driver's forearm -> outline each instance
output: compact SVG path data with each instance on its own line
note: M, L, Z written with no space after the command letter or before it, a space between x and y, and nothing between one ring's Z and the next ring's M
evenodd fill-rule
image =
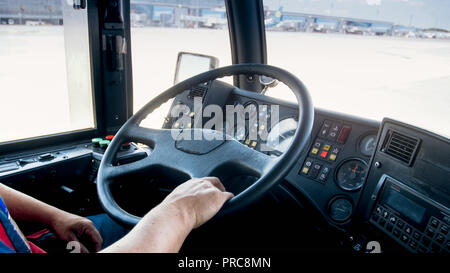
M188 219L189 215L171 205L161 204L152 210L123 238L100 252L105 252L154 253L163 253L178 252L187 236L192 229L191 219Z
M12 218L17 221L32 222L42 223L46 225L50 226L53 220L57 218L60 215L64 214L65 212L61 210L50 205L44 203L32 197L15 190L7 186L0 183L0 195L4 201Z

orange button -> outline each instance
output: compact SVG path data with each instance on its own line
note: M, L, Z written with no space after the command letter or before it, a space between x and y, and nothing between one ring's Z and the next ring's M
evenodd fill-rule
M328 153L327 151L322 151L320 155L321 157L326 158Z
M114 135L108 135L104 138L107 140L111 140L110 141L114 138Z

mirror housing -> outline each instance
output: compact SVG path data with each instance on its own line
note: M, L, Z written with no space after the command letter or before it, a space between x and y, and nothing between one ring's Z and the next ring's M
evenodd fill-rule
M219 61L217 57L200 54L185 52L179 52L178 54L175 74L174 81L174 85L184 80L196 75L216 68L219 66Z

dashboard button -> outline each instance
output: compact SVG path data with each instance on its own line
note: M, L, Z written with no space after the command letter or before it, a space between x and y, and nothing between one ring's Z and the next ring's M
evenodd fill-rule
M422 243L423 245L428 247L431 241L430 239L424 236L422 239Z
M330 168L327 166L323 166L318 179L322 182L326 182L327 179L330 172Z
M443 243L445 239L445 238L442 234L438 234L436 237L435 241L436 239L436 243L437 241L439 244L443 244Z
M316 140L313 146L315 148L320 149L320 148L322 144L322 142L318 140Z
M303 167L301 171L301 173L305 174L306 176L309 172L309 168L305 167Z
M403 234L400 238L403 243L404 241L404 243L408 242L409 238L407 235Z
M437 219L433 218L432 218L431 222L431 226L435 228L437 228L439 224L439 221Z
M316 178L318 175L322 166L321 164L317 164L317 163L313 165L313 168L310 175L312 178Z
M398 220L397 222L397 226L401 229L403 229L404 225L404 222L402 220Z
M320 182L321 181L322 182L326 182L326 181L328 177L328 175L321 173L318 178Z
M416 231L415 233L414 231L413 237L414 239L419 240L420 240L421 236L421 234L420 233Z
M418 248L418 252L421 253L426 253L427 251L427 249L422 246L419 246Z
M346 142L351 130L352 129L348 126L344 126L341 131L338 137L337 142L341 143L345 143Z
M380 206L377 206L376 211L377 214L381 214L383 210Z
M449 228L448 226L444 225L442 225L440 229L440 232L446 235L448 234Z
M405 231L407 234L411 234L412 232L412 228L409 226L408 225L405 229Z
M319 136L325 138L328 134L330 128L332 124L331 121L327 120L325 120L319 133Z
M435 234L435 230L433 228L429 227L426 229L426 233L429 237L433 238L434 234Z
M397 220L398 219L394 216L391 216L389 219L390 223L395 224Z
M398 238L399 237L401 233L398 229L394 229L393 234L394 236Z
M331 145L327 144L325 144L323 148L324 151L329 151L331 149Z
M320 149L321 145L322 147L322 142L318 140L316 140L316 143L315 141L313 147L315 148Z
M322 158L326 158L328 154L328 152L326 151L322 151L320 154L320 155Z
M411 240L409 244L410 248L415 249L417 248L417 242L413 240Z
M434 253L438 253L440 249L440 246L434 243L432 243L431 249Z
M330 131L327 137L329 139L334 141L335 140L337 136L337 132L333 131Z
M307 175L308 174L311 167L313 163L312 164L312 160L308 159L307 159L304 164L300 172L303 174Z
M313 147L311 151L311 154L316 155L318 154L319 150L318 148Z
M327 138L333 141L335 141L341 128L341 125L338 123L333 123L331 127L327 136Z
M393 230L393 225L392 224L388 224L386 227L386 230L390 232Z
M386 223L386 220L382 218L380 218L379 223L383 228Z

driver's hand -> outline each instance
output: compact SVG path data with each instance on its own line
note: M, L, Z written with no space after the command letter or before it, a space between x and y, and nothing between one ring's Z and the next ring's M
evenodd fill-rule
M196 178L189 180L175 188L164 200L160 205L174 205L177 209L181 211L192 228L196 228L203 224L213 217L221 208L225 202L234 196L232 193L226 191L223 185L217 177L205 177L203 178Z
M68 242L72 241L76 241L80 243L80 251L83 253L92 252L96 252L100 250L102 245L102 238L92 222L89 219L72 214L71 213L63 212L63 214L58 215L55 219L51 224L51 228L58 238L64 241Z

